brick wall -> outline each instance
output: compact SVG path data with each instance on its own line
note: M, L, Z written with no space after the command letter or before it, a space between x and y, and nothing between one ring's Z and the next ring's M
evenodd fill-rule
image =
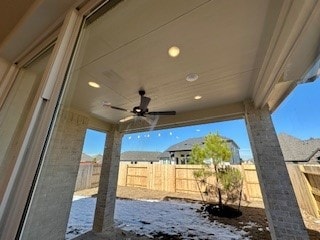
M24 229L22 239L64 239L67 223L72 202L72 198L78 172L84 138L88 122L88 118L71 111L63 111L59 116L55 129L52 135L46 155L43 162L43 166L35 189L33 199L31 203L30 210L26 220L25 231Z

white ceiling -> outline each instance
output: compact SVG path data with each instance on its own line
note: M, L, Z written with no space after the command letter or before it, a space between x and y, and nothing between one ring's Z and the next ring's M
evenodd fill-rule
M239 103L251 96L254 83L261 67L261 48L269 2L264 0L240 1L187 1L183 0L167 1L159 1L142 0L138 1L124 1L87 27L82 43L85 50L79 54L82 58L77 63L75 74L75 78L79 78L73 105L80 110L89 112L104 120L116 123L120 118L130 113L123 113L113 109L107 109L101 105L103 101L109 102L113 105L131 110L135 106L139 104L138 90L143 87L146 91L146 95L152 98L149 107L151 111L174 110L179 114L200 109L212 108L227 104ZM167 52L171 46L178 46L182 53L176 58L170 58ZM190 73L198 73L199 79L194 82L187 82L185 78ZM87 81L95 81L101 85L101 89L94 89L87 86ZM195 95L201 95L202 99L197 101L193 100Z
M138 89L144 88L147 96L152 98L149 107L149 111L176 110L177 116L161 116L158 126L175 126L243 117L244 111L243 100L251 99L258 108L268 104L272 112L290 92L312 65L318 56L320 37L320 1L300 0L131 0L124 0L85 28L81 36L80 47L71 77L71 81L74 91L69 91L67 95L70 99L73 107L105 122L118 123L120 119L131 114L101 106L105 100L115 106L131 110L135 106L139 105ZM0 57L10 60L17 58L20 49L52 24L62 17L69 7L82 1L76 0L65 3L48 0L39 0L36 7L32 5L28 12L0 46ZM177 58L172 58L167 55L168 48L175 45L182 51ZM188 83L185 79L188 73L198 73L199 80ZM101 89L95 89L88 86L88 81L95 81L101 85ZM203 99L196 101L192 98L197 95L201 95ZM52 12L52 3L57 10Z

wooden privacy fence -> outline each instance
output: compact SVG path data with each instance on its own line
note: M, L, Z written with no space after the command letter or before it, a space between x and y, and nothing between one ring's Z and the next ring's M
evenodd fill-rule
M100 164L96 164L92 163L82 162L79 167L77 178L76 182L75 191L92 188L94 187L98 187L99 183L100 176L101 166Z
M87 189L92 187L92 174L93 164L89 163L81 163L79 167L76 184L75 188L75 192L76 191L84 189Z
M296 196L298 203L300 208L303 209L315 217L319 218L320 214L319 209L320 211L320 165L298 165L288 164L287 167Z
M251 164L244 164L236 167L240 170L242 170L243 182L243 191L244 199L248 201L262 201L262 196L261 192L258 178L256 170L255 165Z
M145 188L153 190L182 193L190 193L199 194L198 186L193 176L193 171L202 167L198 165L175 165L153 164L134 164L120 163L118 181L118 185ZM306 211L316 217L320 217L320 165L300 165L288 164L287 167L299 206ZM248 201L262 201L262 197L259 183L256 171L255 165L251 164L244 164L240 165L232 165L242 171L243 181L243 198ZM79 190L98 186L100 175L101 165L95 164L81 163L80 166L76 186L76 191Z
M118 185L123 186L140 187L154 190L183 193L194 193L199 194L199 187L193 175L193 171L201 169L201 165L173 165L151 164L120 164ZM262 197L258 180L254 165L238 165L233 167L235 167L239 169L244 177L243 186L243 195L246 200L253 201L262 201ZM214 178L212 178L210 182L214 182Z
M118 185L123 186L139 187L154 190L183 193L190 193L199 194L199 188L193 176L194 171L202 167L198 165L176 165L154 164L132 164L120 163L118 181ZM262 201L262 197L258 180L254 165L240 165L235 167L242 171L244 177L243 188L244 186L243 195L246 201ZM80 166L76 186L76 191L89 188L97 187L99 182L101 165L95 164L81 163Z

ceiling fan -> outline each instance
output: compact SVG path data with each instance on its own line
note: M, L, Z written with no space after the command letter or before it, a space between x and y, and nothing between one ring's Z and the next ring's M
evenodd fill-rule
M104 105L113 109L122 111L129 112L134 114L133 116L129 116L125 118L120 120L120 122L123 122L128 121L132 119L136 116L141 117L153 116L168 115L176 115L176 111L153 111L149 112L148 106L151 100L151 98L145 96L145 90L142 89L138 92L140 96L140 104L139 106L135 106L132 110L129 110L122 108L110 105L109 103L104 103Z

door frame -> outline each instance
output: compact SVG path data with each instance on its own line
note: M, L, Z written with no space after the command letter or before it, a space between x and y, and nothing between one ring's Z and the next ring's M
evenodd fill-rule
M12 239L19 238L19 233L22 228L22 223L24 218L32 195L30 193L40 166L40 161L53 118L60 93L72 55L80 30L83 17L79 13L77 9L71 9L67 14L62 25L59 30L50 35L40 46L29 53L18 64L14 64L13 68L17 71L26 64L36 58L44 49L48 47L48 41L55 39L55 44L45 71L43 75L39 90L34 100L26 123L22 130L25 134L21 137L21 141L17 150L17 155L14 168L11 174L9 182L6 188L0 208L0 239ZM14 75L11 73L10 80L6 82L5 88L8 94L14 81Z

